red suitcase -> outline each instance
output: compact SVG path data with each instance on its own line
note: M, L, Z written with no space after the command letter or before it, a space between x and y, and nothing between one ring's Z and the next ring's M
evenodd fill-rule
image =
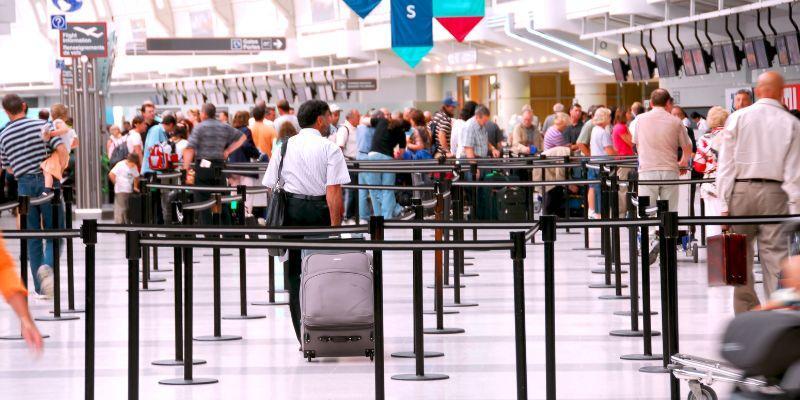
M747 283L747 259L746 236L741 234L729 233L721 234L707 238L707 252L708 282L709 286L718 286L743 285Z

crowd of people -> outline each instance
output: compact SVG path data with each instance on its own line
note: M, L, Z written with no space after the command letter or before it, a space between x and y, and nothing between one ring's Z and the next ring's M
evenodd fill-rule
M736 93L733 113L719 106L710 107L706 116L694 111L688 116L665 89L654 89L649 100L649 110L639 101L625 108L593 105L586 110L579 104L555 105L542 124L528 105L501 130L488 107L469 100L462 105L450 96L444 99L435 114L410 107L394 113L388 109L348 110L315 99L302 104L297 111L284 99L273 106L260 101L249 110L238 111L231 117L211 104L181 112L165 112L157 116L155 104L144 102L135 117L119 126L109 126L105 149L109 164L108 179L116 223L130 223L129 202L139 188L139 179L177 169L186 169L186 184L208 186L282 186L287 194L286 226L350 224L377 214L391 220L408 212L394 190L342 190L346 183L394 187L402 178L391 172L350 173L347 160L417 160L435 158L457 158L468 163L470 159L541 155L557 157L572 155L603 157L638 156L638 166L618 169L620 180L637 173L639 180L668 181L687 177L716 179L714 183L703 183L699 194L705 202L707 215L740 215L800 213L800 120L782 105L783 78L774 71L760 75L754 95L744 90ZM12 93L2 98L2 106L12 121L0 133L0 159L4 173L13 177L19 194L36 197L50 192L69 178L70 156L79 143L66 108L58 103L35 119L26 118L27 104ZM753 243L757 240L767 296L776 289L781 260L786 256L786 241L775 226L733 226L730 230L748 235L748 284L734 289L736 313L756 308L760 302L753 286ZM28 254L36 294L53 296L53 241L28 240ZM300 253L289 251L289 274L291 309L298 336ZM668 200L670 211L677 211L679 200L678 185L642 185L637 193L655 200ZM268 162L267 171L222 176L215 171L228 163ZM25 222L33 229L55 229L50 213L32 206ZM600 219L600 187L588 187L588 217ZM159 223L171 220L171 193L163 193L157 217ZM247 212L253 216L265 218L265 204L248 203ZM0 289L12 303L21 291L14 285ZM32 322L28 328L31 343L38 343ZM208 193L196 193L195 201L208 199ZM597 179L597 171L589 169L587 179ZM720 233L723 227L709 227L709 234ZM764 146L765 137L781 146ZM14 306L25 322L25 310ZM464 179L480 180L466 171Z

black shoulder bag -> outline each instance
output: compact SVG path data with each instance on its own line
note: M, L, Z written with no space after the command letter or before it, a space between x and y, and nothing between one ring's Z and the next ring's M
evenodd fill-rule
M276 182L272 190L267 207L265 220L267 228L274 228L283 226L284 221L287 198L284 188L284 182L282 176L282 169L287 147L288 147L288 139L281 145L281 158L278 169ZM282 256L286 254L287 249L270 248L268 252L270 256ZM280 235L267 235L271 239L280 239Z

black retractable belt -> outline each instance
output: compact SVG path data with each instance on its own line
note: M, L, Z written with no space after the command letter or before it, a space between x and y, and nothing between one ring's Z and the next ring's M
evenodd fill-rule
M263 319L267 315L248 315L247 306L247 282L246 277L247 273L246 258L246 248L241 247L238 253L239 259L240 313L237 315L230 315L223 317L223 319L232 320ZM246 225L245 220L246 186L242 185L237 185L237 194L241 196L241 200L237 204L236 213L239 223L243 228Z
M413 266L413 332L414 350L410 352L395 353L391 356L405 358L415 358L415 374L401 374L392 376L392 379L404 381L424 381L449 379L449 376L442 374L426 374L424 369L424 358L429 357L442 357L444 354L440 352L424 352L424 346L423 323L423 308L422 304L423 300L422 267L423 262L421 250L413 250L412 260ZM424 219L424 209L419 198L414 198L412 202L415 214L415 220L420 221ZM422 229L418 227L413 229L413 241L422 241Z

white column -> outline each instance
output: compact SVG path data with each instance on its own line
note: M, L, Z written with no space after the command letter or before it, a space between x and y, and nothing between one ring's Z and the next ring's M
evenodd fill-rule
M505 130L512 115L521 113L523 106L530 104L530 75L526 72L521 72L514 68L500 68L497 74L499 86L498 97L498 125Z
M577 102L585 108L587 108L592 105L598 105L602 104L605 105L606 101L606 85L603 83L575 83L575 95Z
M442 78L442 74L426 74L425 77L425 100L429 102L435 102L440 101L444 98L444 94Z

